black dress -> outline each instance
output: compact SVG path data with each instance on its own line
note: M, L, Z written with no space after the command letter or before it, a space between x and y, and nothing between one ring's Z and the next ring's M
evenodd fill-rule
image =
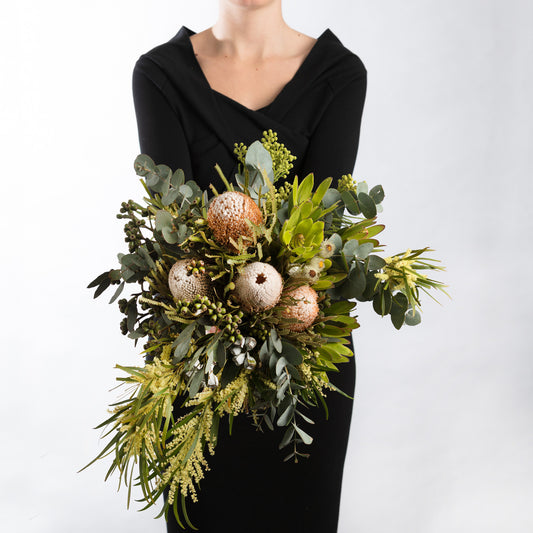
M233 153L234 142L243 142L248 145L261 137L264 130L272 129L296 157L289 181L295 174L302 178L312 171L317 182L332 175L335 182L344 174L353 172L357 152L361 120L366 92L366 70L360 58L345 47L329 28L322 33L296 73L270 105L254 111L210 88L195 56L190 37L194 32L183 26L173 38L140 56L133 71L133 92L141 152L147 154L157 163L183 169L187 179L193 178L205 189L211 182L221 192L224 188L213 166L218 163L228 179L232 179L237 168L237 161ZM228 433L228 416L221 419L215 456L207 455L210 468L200 486L198 503L188 502L189 517L201 533L335 533L337 529L343 470L354 402L331 390L326 397L330 415L327 421L322 407L310 408L307 413L316 423L305 428L315 439L310 446L301 445L301 450L311 454L308 459L282 461L289 452L287 448L277 449L284 430L257 432L246 415L235 417L231 437ZM341 371L330 380L341 389L353 397L355 386L355 357L339 366ZM171 518L167 526L169 531L183 531Z

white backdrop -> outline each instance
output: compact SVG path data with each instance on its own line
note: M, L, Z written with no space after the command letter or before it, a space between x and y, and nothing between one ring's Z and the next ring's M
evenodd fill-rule
M356 333L357 382L353 421L345 470L339 533L492 533L525 533L533 530L533 516L526 506L533 501L532 357L527 330L531 319L531 217L533 122L532 104L533 4L527 0L405 0L353 1L286 0L284 11L288 24L316 37L328 26L364 62L368 71L368 90L355 176L372 184L381 183L387 193L382 220L389 226L382 237L391 253L430 244L449 269L444 276L454 300L442 299L442 307L426 298L423 325L398 331L364 305L358 312L362 326ZM117 493L115 481L103 483L107 462L79 474L75 472L101 449L98 432L90 428L103 420L107 404L116 400L114 363L137 364L141 360L129 340L119 335L119 311L103 298L94 301L85 285L99 273L116 265L116 251L123 249L121 224L114 218L121 201L141 195L132 164L139 151L131 88L131 70L139 55L174 36L182 24L198 32L216 21L216 1L94 1L90 2L20 0L4 6L0 25L2 192L2 304L1 455L0 524L2 531L52 533L101 531L162 532L165 526L149 512L126 511L126 492Z

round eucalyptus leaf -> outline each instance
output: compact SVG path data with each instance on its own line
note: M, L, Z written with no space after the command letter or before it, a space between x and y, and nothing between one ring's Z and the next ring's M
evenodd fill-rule
M410 326L414 326L419 324L421 321L421 315L419 311L417 310L409 309L405 314L405 324Z
M358 196L359 205L363 214L365 218L370 219L376 216L377 212L375 203L369 195L365 193L359 193Z
M383 189L381 185L376 185L370 190L369 195L375 203L375 204L379 204L383 201L385 194Z
M322 200L322 203L323 207L327 209L337 202L341 202L341 196L338 190L334 189L328 189L328 190L325 194Z

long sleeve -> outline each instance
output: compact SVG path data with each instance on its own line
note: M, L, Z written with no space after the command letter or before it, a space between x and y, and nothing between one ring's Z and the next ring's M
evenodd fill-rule
M313 172L316 180L320 182L327 177L333 177L332 186L336 186L339 178L344 174L352 173L355 165L359 142L359 137L364 104L366 95L367 79L366 68L335 94L323 114L312 135L302 166L301 178L305 177L308 173Z
M173 171L180 167L188 178L192 175L191 160L188 145L179 116L172 107L160 88L143 72L137 63L133 71L132 82L132 87L140 147L141 152L150 156L156 164L167 164Z

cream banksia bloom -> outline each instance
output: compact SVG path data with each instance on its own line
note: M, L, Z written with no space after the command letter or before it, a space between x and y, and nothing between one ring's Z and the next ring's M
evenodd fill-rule
M291 331L300 332L312 325L318 314L319 310L317 302L318 296L315 290L308 285L304 285L290 290L284 293L284 297L288 297L289 302L281 313L284 318L295 318L300 321L288 324L287 326ZM291 306L291 300L295 302Z
M252 241L254 237L254 232L247 221L249 221L256 225L263 224L263 219L261 210L251 197L245 194L237 191L229 191L219 195L212 200L207 213L207 221L215 239L219 243L227 247L234 252L239 251L232 242L238 243L240 237L244 237Z
M275 306L279 300L282 291L283 283L281 276L277 270L269 264L260 262L254 262L245 266L236 280L235 285L234 295L245 311L250 312L258 312L267 310Z
M212 296L212 284L210 278L207 274L199 272L194 274L187 268L191 263L192 259L185 259L176 261L170 270L168 277L168 282L171 293L176 300L192 301L197 295L202 296Z

